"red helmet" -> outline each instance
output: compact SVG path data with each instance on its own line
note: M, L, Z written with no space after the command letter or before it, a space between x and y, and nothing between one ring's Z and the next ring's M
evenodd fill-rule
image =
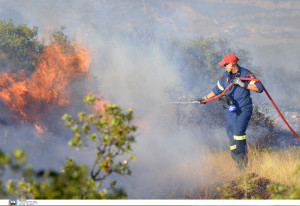
M224 64L229 63L237 62L239 60L234 54L230 53L226 55L221 62L218 63L219 66L223 66Z

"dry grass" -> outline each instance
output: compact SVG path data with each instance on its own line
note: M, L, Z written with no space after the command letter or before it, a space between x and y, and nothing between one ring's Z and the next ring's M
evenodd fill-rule
M244 171L240 171L236 166L234 162L231 158L230 152L229 150L216 152L210 150L206 152L206 157L207 163L203 169L202 167L203 175L200 180L201 184L201 188L198 194L193 196L196 198L211 199L217 198L216 190L212 188L224 184L228 184L232 180L241 175L253 173L257 174L260 177L264 177L274 183L278 183L290 186L293 184L300 184L300 177L296 176L295 173L296 168L300 163L300 147L292 147L276 151L268 150L259 150L253 147L248 147L248 153L249 163L247 169Z
M297 183L299 183L300 179L294 173L297 167L300 163L300 147L292 147L276 151L268 150L259 150L253 147L248 147L248 153L249 163L247 168L245 172L250 173L255 173L260 176L270 179L271 181L287 185L291 185ZM231 158L230 151L221 151L217 152L207 151L206 156L208 163L204 171L208 178L213 182L220 182L232 179L236 176L240 175L242 173L237 169L235 164Z
M277 151L267 150L263 151L259 151L253 147L248 147L249 155L249 165L246 172L252 172L257 174L260 176L267 178L273 182L288 185L296 184L300 184L300 178L294 174L297 167L300 163L300 147L292 147L285 149Z
M248 153L249 163L247 169L243 171L240 171L231 157L230 150L210 150L206 151L204 156L193 162L184 162L178 165L177 169L174 172L174 178L169 182L173 183L159 192L167 199L216 199L220 198L217 188L222 186L224 184L228 184L237 177L248 174L255 174L259 177L267 179L271 181L271 183L278 183L290 186L293 184L300 184L300 177L298 177L294 174L297 166L300 164L300 147L292 147L276 151L268 150L259 150L254 147L248 147Z
M235 176L239 174L239 172L235 165L235 164L231 158L230 151L227 150L215 152L210 150L209 149L206 153L206 157L207 163L204 169L204 173L205 179L215 183L221 182L227 179L233 178Z

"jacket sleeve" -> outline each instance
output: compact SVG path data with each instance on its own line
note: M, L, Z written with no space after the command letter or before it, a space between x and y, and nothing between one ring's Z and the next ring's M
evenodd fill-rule
M223 82L221 77L217 83L217 85L212 89L214 90L212 90L215 95L219 95L221 93L225 90L224 87Z
M262 93L263 91L263 87L261 83L259 82L255 82L255 84L259 91L258 92L258 93Z
M259 91L258 92L258 93L262 93L263 91L263 87L261 83L257 81L248 81L248 84L255 84ZM250 71L247 75L248 78L252 78L255 79L255 77L253 73L251 72Z

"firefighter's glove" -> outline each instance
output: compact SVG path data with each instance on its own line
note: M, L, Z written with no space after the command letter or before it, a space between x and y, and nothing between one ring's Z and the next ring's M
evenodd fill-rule
M204 97L197 100L200 104L205 104L207 103L202 101L207 100L207 97L205 95Z
M247 85L240 79L236 77L232 82L234 82L232 83L246 89Z

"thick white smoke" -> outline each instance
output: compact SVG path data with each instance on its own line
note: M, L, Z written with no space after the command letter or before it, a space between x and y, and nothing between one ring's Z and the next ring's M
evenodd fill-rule
M297 74L298 60L292 64L279 58L277 51L281 51L283 57L295 57L289 49L268 50L272 45L262 44L265 39L272 39L272 30L277 27L275 21L271 21L273 15L277 18L284 14L279 26L292 27L285 32L295 32L294 26L295 22L289 25L287 19L300 19L291 6L292 17L286 14L290 12L281 9L290 9L280 3L275 5L270 1L256 1L252 4L248 2L238 2L233 0L226 3L222 1L132 1L49 1L33 0L29 1L2 1L0 4L4 9L0 11L0 17L5 19L12 18L16 24L24 23L30 26L39 26L41 37L62 25L66 26L66 34L72 38L83 40L91 50L93 58L91 72L96 78L97 90L112 102L125 108L132 107L139 128L136 135L136 143L132 146L137 159L132 165L132 177L119 180L129 193L129 198L161 198L165 197L161 191L172 187L182 189L198 187L205 179L202 174L202 170L208 162L203 158L205 150L211 145L222 147L228 143L224 127L217 130L212 130L203 126L180 129L179 109L187 113L196 108L200 109L204 106L196 105L179 106L165 103L171 100L168 91L174 87L181 88L185 81L177 70L177 65L169 59L160 44L160 40L170 36L183 38L201 35L221 37L226 37L235 45L241 45L253 51L254 63L263 64L263 73L262 80L273 95L281 101L291 97L291 104L296 105L299 99L299 92L293 88L299 88L299 80L293 74ZM43 142L32 147L22 139L18 140L18 135L25 133L32 137L32 127L23 127L6 143L11 147L23 145L29 154L29 160L40 167L50 159L55 170L64 162L66 156L72 156L82 160L91 159L88 163L92 163L91 153L87 152L77 153L70 150L66 152L68 132L57 132L65 138L53 137L53 148L49 149L49 155L35 156L33 150L42 147ZM147 31L144 35L136 36L134 40L126 35L136 28L140 31ZM192 95L204 95L210 91L202 91L199 87L199 94L193 90ZM274 37L275 41L281 39L279 30ZM293 84L289 83L290 76L294 76ZM272 62L271 67L267 67L265 62ZM206 81L196 84L204 87ZM294 46L295 52L300 47ZM268 101L265 97L262 102ZM31 137L30 142L36 139ZM82 101L80 96L77 101ZM281 40L281 45L285 42Z

